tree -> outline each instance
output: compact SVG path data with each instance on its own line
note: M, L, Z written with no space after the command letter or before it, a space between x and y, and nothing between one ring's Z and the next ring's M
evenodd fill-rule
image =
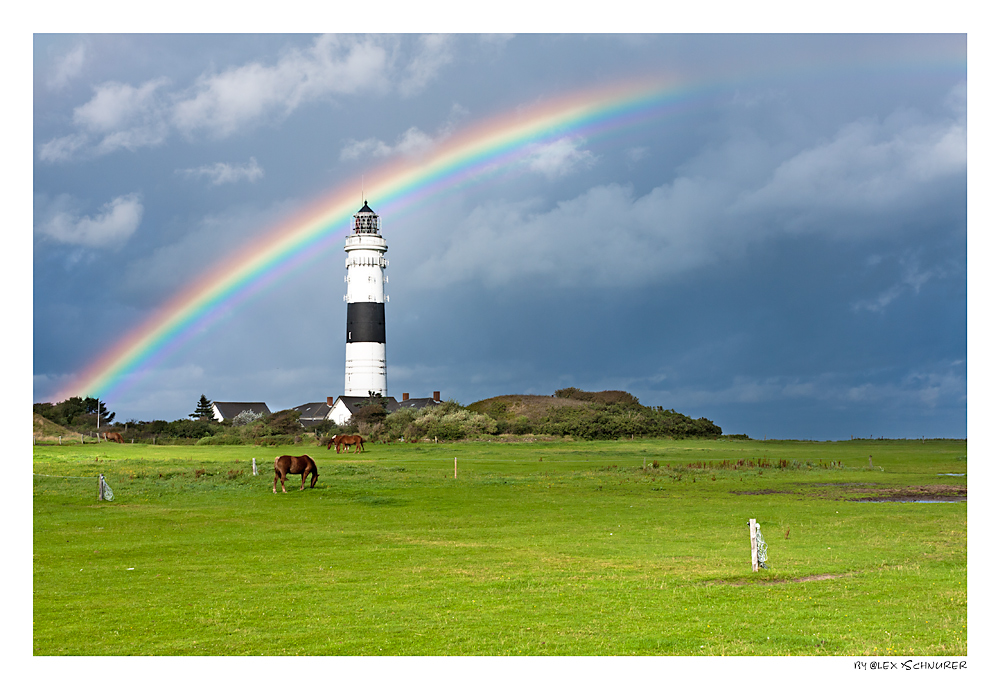
M388 400L382 397L381 393L369 391L369 396L368 400L360 402L357 409L352 416L350 423L357 428L358 423L378 424L384 421L388 415L387 408Z
M92 397L88 397L83 400L85 407L84 413L97 415L98 426L107 425L112 424L116 413L109 413L104 402Z
M214 418L214 412L212 406L212 402L203 394L202 394L195 410L193 413L189 414L189 417L195 419L210 419Z
M233 426L242 426L251 424L263 418L264 414L262 413L255 412L249 409L245 409L235 416L232 422Z

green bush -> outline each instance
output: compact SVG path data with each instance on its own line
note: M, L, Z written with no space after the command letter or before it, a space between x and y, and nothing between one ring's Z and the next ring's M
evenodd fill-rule
M463 407L456 402L449 400L439 405L429 406L419 410L405 408L387 415L384 422L379 427L380 435L386 438L402 438L409 440L424 438L437 438L441 440L457 440L497 434L498 430L498 422L488 416L474 412Z
M197 441L196 445L240 445L245 444L244 438L238 433L233 433L222 433L212 436L203 437Z
M517 402L516 396L478 402L469 406L483 412L497 422L498 432L522 435L563 436L595 440L628 437L669 437L673 438L716 437L721 436L721 429L707 419L693 419L670 409L645 407L632 395L623 391L589 392L570 387L555 391L555 397L582 403L568 405L564 403L539 406L541 398L530 396L534 419L519 415L515 417L516 410L524 407Z

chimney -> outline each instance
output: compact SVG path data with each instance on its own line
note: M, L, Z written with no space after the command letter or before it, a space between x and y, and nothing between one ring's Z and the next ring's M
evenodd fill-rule
M433 398L435 402L440 402L440 391L434 391L433 394Z
M333 399L335 399L331 396L328 396L327 399L327 406L333 407Z
M403 394L402 392L402 401L408 401L409 399L409 393L404 392Z

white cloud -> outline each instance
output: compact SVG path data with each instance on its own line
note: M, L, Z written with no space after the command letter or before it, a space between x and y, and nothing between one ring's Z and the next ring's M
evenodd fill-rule
M137 193L118 197L103 206L100 213L94 217L83 216L66 208L72 202L67 196L57 200L45 215L43 222L36 226L37 231L43 235L62 243L95 248L122 244L137 230L142 218L143 206Z
M965 173L967 141L965 122L959 120L930 123L918 122L912 113L900 112L882 122L871 120L857 121L843 128L833 140L802 151L782 162L774 171L770 180L760 188L745 195L736 206L741 210L782 209L813 214L810 220L831 209L877 210L894 207L914 199L913 194L926 183Z
M651 150L647 147L632 147L625 151L626 156L630 162L637 162L649 156Z
M596 157L589 151L580 149L584 142L579 139L565 137L555 141L535 147L528 158L528 168L541 173L550 178L562 177L578 170L591 167L596 162Z
M66 136L57 138L43 144L39 148L39 159L45 162L59 162L70 160L76 152L84 147L90 141L88 136L81 134L71 134Z
M243 180L254 182L264 176L264 172L253 156L246 165L231 164L220 162L210 165L203 165L197 168L192 168L176 171L190 178L198 178L207 177L214 186L229 183L235 183Z
M67 53L59 58L48 78L47 83L48 87L53 90L59 90L63 88L81 72L86 58L86 44L80 43Z
M416 127L411 127L398 138L394 145L390 145L378 139L372 138L362 141L350 140L340 153L340 160L353 160L363 157L383 158L399 154L408 155L418 155L427 151L434 145L434 140Z
M47 161L66 160L95 140L90 152L98 154L106 154L122 148L130 150L162 143L168 134L168 126L163 117L163 100L162 91L168 81L161 78L148 81L137 87L117 82L106 82L94 88L94 96L86 103L74 109L73 120L79 131L75 134L53 140L43 145L40 150L40 159Z
M243 127L269 117L284 117L303 104L326 96L352 94L366 91L377 92L387 90L390 54L378 37L321 36L308 49L288 51L276 64L269 66L254 62L216 74L203 75L188 93L180 97L173 107L172 120L179 130L188 133L205 130L218 136L226 136Z
M109 81L96 87L92 99L74 110L73 121L77 131L42 144L39 155L44 162L64 161L82 153L105 154L122 148L130 150L159 144L175 131L188 136L203 134L222 138L267 121L279 121L304 105L333 97L386 94L395 90L407 97L424 88L452 60L450 36L420 36L414 54L407 60L396 37L328 35L317 37L309 47L289 50L271 65L256 61L201 76L189 87L168 92L166 78L151 79L138 86Z
M148 81L138 87L116 82L107 82L94 88L95 94L88 103L75 108L73 118L75 123L88 130L100 133L119 130L133 123L155 109L156 91L166 84L168 80L160 78Z
M399 87L401 93L405 96L413 95L424 88L440 72L443 67L452 61L451 45L453 41L450 36L442 34L423 35L419 39L420 49L415 57L406 67Z
M899 261L904 270L900 280L882 292L876 297L872 299L858 301L852 305L852 310L857 312L864 310L877 313L884 311L888 305L910 290L915 294L919 293L923 285L932 278L943 276L943 271L939 269L921 270L918 261L912 256L906 256Z

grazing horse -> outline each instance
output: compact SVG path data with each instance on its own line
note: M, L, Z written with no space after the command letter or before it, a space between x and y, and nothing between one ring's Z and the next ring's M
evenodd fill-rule
M112 441L124 444L123 436L120 433L116 432L106 432L104 435L106 441Z
M322 442L326 444L328 451L335 444L336 444L338 440L341 436L337 435ZM338 446L338 454L339 452L339 444Z
M278 480L280 477L283 493L286 493L285 486L285 479L287 474L302 474L302 484L299 490L304 490L306 478L312 472L312 479L309 487L315 487L318 477L318 472L316 464L312 458L307 455L296 456L283 455L275 458L275 475L273 485L273 493L276 493L276 488Z
M364 440L362 436L358 435L338 435L334 440L337 446L337 452L339 453L342 445L349 447L354 445L356 453L364 450Z

